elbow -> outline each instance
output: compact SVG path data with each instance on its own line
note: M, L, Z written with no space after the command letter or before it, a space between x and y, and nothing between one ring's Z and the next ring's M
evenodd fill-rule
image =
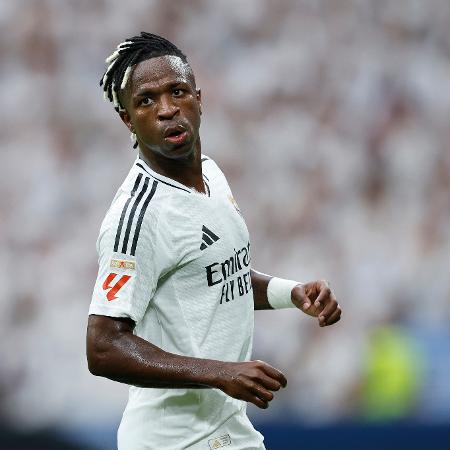
M98 376L105 376L105 370L104 365L102 362L103 359L100 352L95 347L95 345L90 345L88 341L87 350L87 360L89 372L93 375Z
M88 328L88 332L86 342L86 353L89 372L95 376L108 377L108 362L111 358L109 357L110 351L110 346L107 341L101 337L97 333L91 332Z
M101 369L101 364L99 363L99 359L96 355L90 354L88 351L87 356L88 368L90 373L95 376L104 376L103 373Z
M86 341L86 351L88 367L91 374L102 377L113 378L123 369L123 363L122 348L124 344L123 340L133 332L133 326L127 321L114 319L104 316L90 315L88 323Z
M87 359L89 372L94 376L112 378L115 371L111 363L110 352L103 350L95 350L87 352Z

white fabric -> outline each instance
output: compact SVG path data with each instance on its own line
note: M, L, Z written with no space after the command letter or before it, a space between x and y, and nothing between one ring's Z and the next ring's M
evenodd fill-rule
M182 355L230 361L250 360L253 335L254 307L250 276L250 248L248 231L223 174L211 159L203 161L203 170L210 192L210 196L198 193L170 179L153 172L143 161L138 159L115 197L102 225L97 245L99 257L99 273L95 286L89 313L117 317L129 317L136 322L135 334L167 351ZM170 449L208 449L213 439L229 434L232 445L226 448L237 449L262 448L263 437L253 428L246 415L246 403L232 398L217 389L144 389L132 386L129 393L129 398L118 433L119 450ZM137 242L134 256L131 251L133 241ZM140 195L146 181L148 189ZM143 221L139 229L139 216ZM118 232L122 220L122 230Z
M275 277L273 277L269 282L267 290L267 296L269 304L275 309L292 308L296 306L292 303L291 294L293 288L300 283L296 281L283 279Z

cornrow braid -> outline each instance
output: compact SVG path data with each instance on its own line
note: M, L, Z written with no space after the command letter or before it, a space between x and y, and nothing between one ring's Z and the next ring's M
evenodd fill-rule
M104 96L105 100L112 102L117 112L126 111L119 99L119 91L125 88L131 73L132 67L140 62L151 58L168 55L180 57L183 62L187 64L187 59L181 50L168 40L160 36L142 31L139 36L135 36L126 40L118 45L115 51L105 60L107 67L100 81L100 86L103 86Z

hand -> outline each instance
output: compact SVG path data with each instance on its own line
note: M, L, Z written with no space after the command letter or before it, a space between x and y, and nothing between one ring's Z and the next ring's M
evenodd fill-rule
M231 362L225 362L219 372L219 379L216 386L231 397L253 403L258 407L264 409L268 408L268 404L274 397L272 391L278 391L281 387L285 387L287 383L285 376L278 370L263 361L252 361L239 363Z
M332 290L331 290L327 281L321 280L298 285L293 288L291 294L292 301L296 307L300 309L307 314L318 318L319 324L322 327L334 324L341 319L341 309Z

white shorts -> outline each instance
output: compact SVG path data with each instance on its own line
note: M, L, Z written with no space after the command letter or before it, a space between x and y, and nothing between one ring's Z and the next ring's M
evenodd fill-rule
M165 431L155 422L146 427L141 426L137 427L135 422L129 423L124 416L118 431L118 450L179 450L183 449L190 450L216 450L220 449L229 450L266 450L263 441L263 436L257 431L254 428L246 414L235 414L209 435L205 434L196 441L194 433L190 434L188 430L182 435L178 434L176 430L172 433L166 429Z

